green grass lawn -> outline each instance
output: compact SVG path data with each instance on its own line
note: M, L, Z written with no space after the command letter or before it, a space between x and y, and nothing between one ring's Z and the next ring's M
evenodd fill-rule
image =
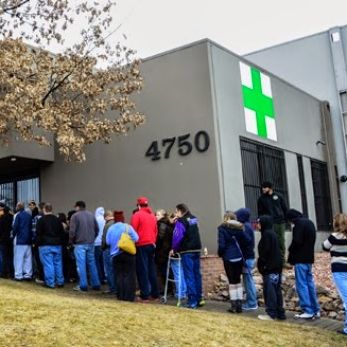
M141 304L123 303L111 298L105 299L81 293L74 293L69 290L52 290L39 287L31 283L19 283L0 279L0 346L97 346L248 346L267 346L271 347L284 346L302 347L309 346L346 347L346 338L333 333L306 326L300 326L279 322L265 322L226 313L214 313L203 311L195 311L158 304Z

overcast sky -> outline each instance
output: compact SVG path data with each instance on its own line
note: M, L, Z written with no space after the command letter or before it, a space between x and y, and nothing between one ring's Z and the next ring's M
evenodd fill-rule
M347 0L245 0L241 1L225 0L177 0L173 1L163 0L118 0L118 5L114 11L114 27L121 23L121 27L113 37L116 41L124 32L128 38L127 45L132 48L136 49L140 57L146 57L204 38L209 38L238 54L242 54L307 35L326 30L331 27L347 24Z

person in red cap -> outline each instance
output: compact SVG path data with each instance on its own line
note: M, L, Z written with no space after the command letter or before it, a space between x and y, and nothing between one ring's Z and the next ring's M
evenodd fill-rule
M155 216L150 207L148 206L149 202L146 197L139 197L137 200L138 211L134 213L131 219L131 225L138 234L139 238L136 244L137 249L136 258L136 269L138 281L140 289L140 296L139 301L147 302L150 299L158 299L159 295L158 289L155 260L154 261L155 253L155 245L157 237L157 221Z

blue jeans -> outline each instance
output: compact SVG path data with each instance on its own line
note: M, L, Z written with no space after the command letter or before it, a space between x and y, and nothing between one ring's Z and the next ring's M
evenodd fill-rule
M243 272L243 282L246 293L246 303L247 307L251 307L253 308L257 306L257 292L254 281L252 273L252 271L255 265L255 259L246 259L245 262Z
M340 296L343 303L344 309L345 311L344 332L347 333L347 272L334 272L332 273L335 284Z
M158 298L159 295L158 288L156 272L156 268L154 259L155 253L155 245L145 245L137 247L136 260L136 269L139 287L140 287L140 297L143 299L148 299L150 295L153 298Z
M186 297L187 293L186 294L187 290L186 283L184 276L182 264L178 258L173 260L172 258L170 263L173 274L173 278L174 276L176 290L175 295L176 297L181 299Z
M55 286L55 284L60 285L64 285L63 267L62 258L62 246L50 246L39 246L39 255L41 263L43 267L44 277L45 284L53 289Z
M273 273L263 275L263 289L265 305L267 314L274 319L278 318L279 319L285 319L285 311L283 307L283 299L281 287L281 274Z
M79 244L74 246L74 252L76 260L77 270L79 277L79 281L80 281L79 285L81 290L86 291L88 288L87 271L87 267L88 267L91 283L93 289L100 289L100 283L98 275L95 261L94 250L94 244Z
M202 298L202 282L200 268L200 252L190 252L181 254L183 270L187 288L188 300L188 305L191 307L196 307L199 303Z
M311 315L318 313L320 311L320 307L318 302L315 284L313 279L312 270L312 264L295 264L295 275L296 289L299 299L299 303L301 308L304 312Z
M103 259L103 252L101 248L101 246L95 246L95 260L99 278L99 279L102 284L105 280L104 262Z
M103 260L104 262L106 279L111 293L115 293L117 292L116 283L116 276L115 269L113 265L112 257L110 255L110 250L108 247L103 253Z

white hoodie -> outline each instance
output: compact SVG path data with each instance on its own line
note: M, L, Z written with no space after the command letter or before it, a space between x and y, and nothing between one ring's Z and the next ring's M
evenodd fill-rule
M95 217L98 224L99 229L98 234L95 240L94 245L97 246L101 246L102 240L103 228L104 230L105 222L104 215L105 211L103 207L98 207L95 211Z

